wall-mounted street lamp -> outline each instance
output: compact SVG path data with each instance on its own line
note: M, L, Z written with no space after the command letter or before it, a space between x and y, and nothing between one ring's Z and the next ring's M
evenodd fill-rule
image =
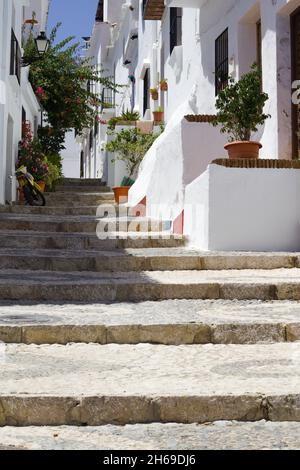
M38 52L40 56L44 55L48 50L50 45L50 42L46 35L47 34L43 31L41 31L39 35L35 40L36 47Z
M45 32L41 31L39 35L35 40L36 49L37 55L33 57L23 57L22 60L22 67L26 67L38 60L47 52L50 46L50 42L48 38L47 37Z

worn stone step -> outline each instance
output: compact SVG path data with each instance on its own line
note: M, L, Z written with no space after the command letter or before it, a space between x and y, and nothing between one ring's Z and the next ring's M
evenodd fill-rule
M74 178L63 178L60 183L60 184L65 186L72 185L88 186L90 185L94 186L95 185L102 186L100 187L106 186L106 183L101 181L102 180L98 178L96 179Z
M232 299L243 300L247 299L268 300L300 300L300 269L279 269L277 270L243 270L221 271L178 271L104 272L95 273L91 272L64 272L9 270L0 270L0 298L4 300L69 301L134 301L180 299Z
M108 250L113 249L142 248L165 248L183 246L185 242L183 237L178 237L169 233L159 232L150 232L146 233L136 232L110 234L110 239L98 239L95 233L63 233L32 231L8 231L0 230L0 246L3 248L11 248L54 249L60 250L61 249L76 250L103 249Z
M57 345L2 345L1 354L3 366L0 377L0 424L14 426L80 425L129 424L158 422L165 423L204 423L222 420L253 421L300 421L300 343L280 344L262 345L199 345L185 346L135 345L98 345L74 344L65 346Z
M107 425L95 427L87 426L80 427L76 426L14 427L9 426L0 428L0 448L32 450L121 450L173 450L177 451L196 450L300 450L300 422L271 422L263 420L258 422L250 422L222 421L200 425L196 424L168 424L157 423L120 426Z
M102 201L102 203L94 206L72 206L68 205L64 206L53 206L47 205L43 207L38 207L26 205L0 205L0 214L35 214L59 216L68 215L75 215L96 216L102 217L107 215L110 217L139 216L140 214L129 207L125 205L109 204L105 201Z
M59 216L68 215L86 215L95 216L97 212L98 206L78 206L80 207L72 206L67 206L65 207L61 206L57 207L53 206L35 207L25 205L14 205L10 206L0 206L0 213L23 214L28 214L55 215ZM104 205L104 211L107 206L107 210L111 210L111 206ZM117 206L116 209L117 212Z
M115 218L84 216L57 216L34 214L0 214L0 224L1 230L22 230L56 232L96 232L103 237L107 238L107 232L116 231L157 232L170 229L170 222L160 221L139 217L140 218L124 217Z
M69 184L67 185L57 185L55 191L55 193L59 193L57 194L72 192L72 193L76 192L95 193L111 193L111 188L106 186L95 185L91 185Z
M233 253L223 254L206 253L184 248L161 248L129 249L125 251L105 249L100 250L84 249L64 250L50 249L28 248L24 245L19 248L0 248L0 269L18 269L60 271L70 272L75 271L154 271L194 270L261 269L298 268L300 263L300 255L280 254L250 254L246 255Z
M247 301L232 301L174 300L172 301L129 303L129 302L107 304L103 303L81 303L77 304L0 302L0 341L8 343L41 344L93 343L106 344L112 343L123 344L149 343L170 345L189 344L248 344L300 341L300 306L298 302L275 301L271 302Z
M45 193L46 204L50 206L77 206L84 205L84 206L101 204L103 201L112 203L114 205L115 201L113 193L104 193L106 192L98 193L80 192L69 192L61 193L55 192L49 193Z

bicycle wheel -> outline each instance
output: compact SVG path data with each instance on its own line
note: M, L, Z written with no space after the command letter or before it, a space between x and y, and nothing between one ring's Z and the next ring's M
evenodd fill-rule
M30 187L26 185L23 189L25 198L29 205L34 206L44 206L46 205L46 201L44 196L40 191L35 188Z

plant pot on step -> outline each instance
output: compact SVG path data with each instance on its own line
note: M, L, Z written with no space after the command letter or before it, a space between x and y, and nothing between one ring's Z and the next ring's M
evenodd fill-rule
M128 197L129 189L132 187L130 186L122 186L118 187L114 187L113 189L114 193L115 201L117 204L127 203L128 201Z
M226 144L224 148L226 149L228 153L229 159L259 159L259 152L263 145L259 142L253 141L234 141Z
M164 112L162 111L154 111L153 113L153 117L155 122L163 122L164 120Z

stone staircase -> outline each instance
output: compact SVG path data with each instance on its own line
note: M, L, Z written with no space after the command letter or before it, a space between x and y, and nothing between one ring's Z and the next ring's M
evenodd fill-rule
M110 214L113 196L109 189L94 180L65 180L55 193L45 194L48 205L44 208L16 206L0 207L0 342L0 446L24 448L196 449L231 448L300 448L300 304L300 253L202 253L184 247L184 240L170 235L168 223L132 217L126 222L123 212L114 220ZM102 235L100 240L96 234L96 227Z

